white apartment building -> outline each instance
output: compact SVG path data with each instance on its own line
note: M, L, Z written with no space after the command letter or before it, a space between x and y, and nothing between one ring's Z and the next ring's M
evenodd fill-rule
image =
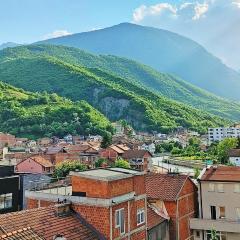
M209 128L208 131L208 138L209 144L216 141L220 141L226 138L236 138L240 137L240 126L235 126L237 127L229 127Z
M224 166L212 166L211 168L203 170L198 180L199 184L199 217L190 219L190 227L193 231L194 235L194 240L211 240L211 231L215 229L217 236L218 240L240 240L240 167Z

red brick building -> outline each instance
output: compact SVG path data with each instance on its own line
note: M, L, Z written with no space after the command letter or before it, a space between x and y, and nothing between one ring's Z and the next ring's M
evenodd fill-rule
M143 240L147 239L147 202L145 184L145 173L132 170L114 168L108 169L97 169L81 172L71 172L71 186L60 187L53 189L44 189L41 191L27 191L26 195L28 199L28 209L45 206L48 206L58 201L69 201L72 203L71 208L108 239L120 239Z
M16 143L16 139L14 135L2 133L0 131L0 147L1 149L6 146L13 147Z
M146 188L148 201L156 207L164 205L168 215L170 217L169 224L170 240L186 240L191 239L192 235L189 224L190 224L190 218L196 217L198 207L197 206L197 188L193 181L187 175L173 174L163 174L155 173L153 174L147 174L146 179Z
M128 150L123 153L122 158L129 161L131 168L142 171L151 171L152 169L152 155L149 151L143 150Z

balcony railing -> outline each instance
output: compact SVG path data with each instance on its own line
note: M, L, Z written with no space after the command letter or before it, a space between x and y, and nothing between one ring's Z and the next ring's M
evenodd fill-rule
M225 219L219 219L215 220L209 219L191 218L193 219L190 219L190 227L191 229L200 230L208 230L215 229L216 231L229 232L236 233L240 233L240 221L236 221Z

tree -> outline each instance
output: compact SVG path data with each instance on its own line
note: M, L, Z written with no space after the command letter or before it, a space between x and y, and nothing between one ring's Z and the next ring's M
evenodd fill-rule
M111 145L112 141L112 134L109 132L105 132L103 135L103 140L102 138L101 146L102 148L106 148Z
M103 164L107 163L107 160L104 158L99 158L95 163L95 167L97 168L102 167Z
M211 240L218 240L217 233L215 229L212 229L211 232Z
M67 162L63 162L57 165L53 173L53 177L56 178L61 178L66 177L69 173L71 171L77 171L75 170L81 171L86 170L86 166L82 164L78 161L65 161Z
M200 174L200 170L197 166L197 168L194 168L194 178L197 179Z
M227 163L228 155L229 150L233 148L236 148L238 144L238 140L235 138L226 138L220 142L217 147L217 152L218 160L222 163L224 164Z
M115 167L123 168L128 169L130 169L130 165L129 162L123 159L119 159L115 161Z

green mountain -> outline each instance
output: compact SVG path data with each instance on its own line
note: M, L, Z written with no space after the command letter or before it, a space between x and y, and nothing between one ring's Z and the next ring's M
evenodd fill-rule
M20 136L35 138L46 136L62 136L69 133L76 134L103 134L107 131L111 131L111 126L109 121L99 112L84 101L74 102L61 97L56 94L38 93L31 93L11 86L4 83L0 82L0 131L14 134Z
M79 33L67 36L47 40L40 42L43 43L76 47L93 53L102 54L110 54L130 58L138 61L152 67L158 71L170 73L176 75L189 82L222 97L226 97L231 99L240 100L239 90L240 88L240 74L225 65L217 58L211 54L199 44L187 38L177 34L164 30L127 23L123 23L112 27L89 32Z
M80 65L90 68L98 68L113 75L123 78L133 83L137 83L149 89L154 92L166 97L192 106L197 108L220 116L226 118L231 119L236 121L240 119L240 104L216 96L189 83L174 76L158 72L153 69L152 68L129 59L108 55L94 55L78 49L69 47L49 45L29 45L15 48L7 49L0 51L0 78L8 80L9 76L6 72L9 65L9 63L1 64L9 60L18 58L51 57L55 57L71 64Z
M70 98L72 101L85 100L100 111L112 121L122 119L126 119L135 128L141 130L155 130L163 132L168 132L179 126L187 127L202 132L206 132L207 127L221 125L229 123L228 121L215 116L161 96L134 83L127 80L95 68L88 68L78 65L70 64L56 58L43 56L31 57L10 56L7 58L5 54L5 61L1 61L0 66L0 71L2 79L11 84L29 91L46 91L50 93L56 93L64 97Z
M5 48L10 48L15 47L20 45L20 44L12 42L8 42L0 44L0 50L1 50Z

